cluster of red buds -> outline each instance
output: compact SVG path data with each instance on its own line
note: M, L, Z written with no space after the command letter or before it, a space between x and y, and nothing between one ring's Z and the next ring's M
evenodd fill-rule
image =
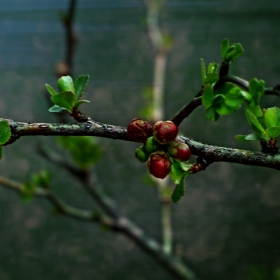
M127 130L129 135L133 140L144 143L144 145L139 147L135 152L136 158L142 162L147 162L147 166L148 170L154 177L164 179L169 173L171 168L171 164L170 157L180 161L187 161L191 155L190 150L187 144L175 140L178 133L178 127L171 121L160 121L155 123L153 127L147 122L140 119L133 119L131 123L128 125Z

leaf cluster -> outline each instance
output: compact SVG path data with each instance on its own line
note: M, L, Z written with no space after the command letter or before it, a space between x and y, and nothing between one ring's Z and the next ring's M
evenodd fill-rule
M82 104L91 102L87 100L80 100L84 92L89 80L89 75L80 75L74 83L72 78L69 76L63 76L57 80L57 85L60 92L56 92L50 85L46 84L46 88L51 95L51 100L55 105L50 108L48 112L54 112L59 113L67 111L71 114L73 111L73 107L78 108Z
M74 163L82 169L85 170L89 168L92 164L98 160L101 154L101 150L95 138L94 138L90 136L58 136L57 140L61 147L69 152Z

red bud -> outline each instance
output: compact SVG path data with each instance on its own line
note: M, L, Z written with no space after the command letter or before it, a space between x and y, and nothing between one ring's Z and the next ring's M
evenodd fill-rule
M160 143L163 144L167 144L175 140L176 137L178 133L178 127L171 121L159 121L154 124L153 131L153 135L156 140Z
M168 157L165 152L159 151L156 152L151 154L147 162L147 167L149 171L154 177L163 179L169 174L171 166L171 164Z
M128 126L127 129L128 134L132 139L136 141L145 143L147 138L151 136L152 136L152 127L149 123L138 118L134 118Z
M175 142L175 141L171 143L170 144L168 148L168 153L171 157L180 161L186 161L190 158L191 154L189 147L187 144L180 142Z

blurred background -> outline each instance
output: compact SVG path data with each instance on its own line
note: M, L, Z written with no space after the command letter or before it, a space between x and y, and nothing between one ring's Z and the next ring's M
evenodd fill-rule
M280 280L280 203L279 174L276 170L225 163L214 163L205 171L187 178L185 196L172 210L175 248L201 279L230 280ZM62 216L54 216L49 202L37 198L25 205L16 193L0 187L0 280L30 279L100 279L131 279L136 280L175 279L154 260L124 236L102 229L96 224L85 223ZM161 12L160 23L161 29L173 39L167 58L166 86L164 99L166 120L170 118L199 91L201 86L200 67L200 57L207 62L221 62L220 43L226 36L231 43L240 42L246 53L231 66L231 73L248 80L254 77L265 80L267 86L273 86L280 82L280 16L280 1L209 1L167 0ZM74 28L78 39L73 60L73 77L89 73L90 80L85 96L92 103L81 106L81 110L94 120L115 125L126 126L133 118L138 117L140 109L147 104L142 92L153 83L154 52L146 28L146 8L144 2L139 0L77 0ZM67 10L69 1L33 0L1 0L0 19L0 101L1 117L26 122L57 122L55 115L48 112L49 105L45 95L44 83L56 86L55 67L65 57L65 32L60 20L60 13ZM120 212L130 218L148 234L157 240L161 241L160 208L156 191L143 183L146 173L146 166L134 159L134 151L139 144L98 138L103 154L95 167L99 184L116 201ZM91 210L93 203L77 181L70 177L66 171L59 169L40 157L35 149L38 143L48 146L59 152L55 137L38 137L23 137L3 150L3 158L0 163L0 175L22 182L28 181L32 173L46 168L53 174L52 189L69 204ZM180 125L180 132L188 137L209 144L255 150L261 150L258 143L240 143L235 141L234 135L251 133L250 127L245 121L242 109L229 116L222 116L218 122L208 122L202 106ZM270 96L262 98L263 106L280 106L279 98Z

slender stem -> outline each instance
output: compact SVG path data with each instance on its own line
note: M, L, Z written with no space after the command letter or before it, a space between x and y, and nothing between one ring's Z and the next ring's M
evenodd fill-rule
M167 62L167 51L168 51L164 45L162 32L159 26L159 17L161 5L160 1L156 0L146 0L147 6L147 22L148 30L151 42L155 51L154 69L153 82L153 103L152 122L156 122L160 120L164 120L164 99L165 81L165 77ZM159 197L161 204L161 214L162 234L163 246L162 244L163 251L167 254L171 254L172 250L172 235L171 214L170 199L166 199L165 196L166 190L169 186L166 180L162 180L152 177L152 178L156 185Z
M51 190L47 189L36 188L34 191L34 195L48 199L50 203L58 209L60 213L72 218L92 222L97 222L106 227L112 230L119 232L123 234L136 243L140 247L152 256L178 279L187 280L195 280L196 278L193 272L179 259L174 256L170 256L163 251L161 245L153 239L148 236L137 226L128 219L124 217L120 216L116 219L113 219L101 213L97 213L77 208L70 206L57 197ZM20 193L24 191L24 187L22 184L0 176L0 185Z

